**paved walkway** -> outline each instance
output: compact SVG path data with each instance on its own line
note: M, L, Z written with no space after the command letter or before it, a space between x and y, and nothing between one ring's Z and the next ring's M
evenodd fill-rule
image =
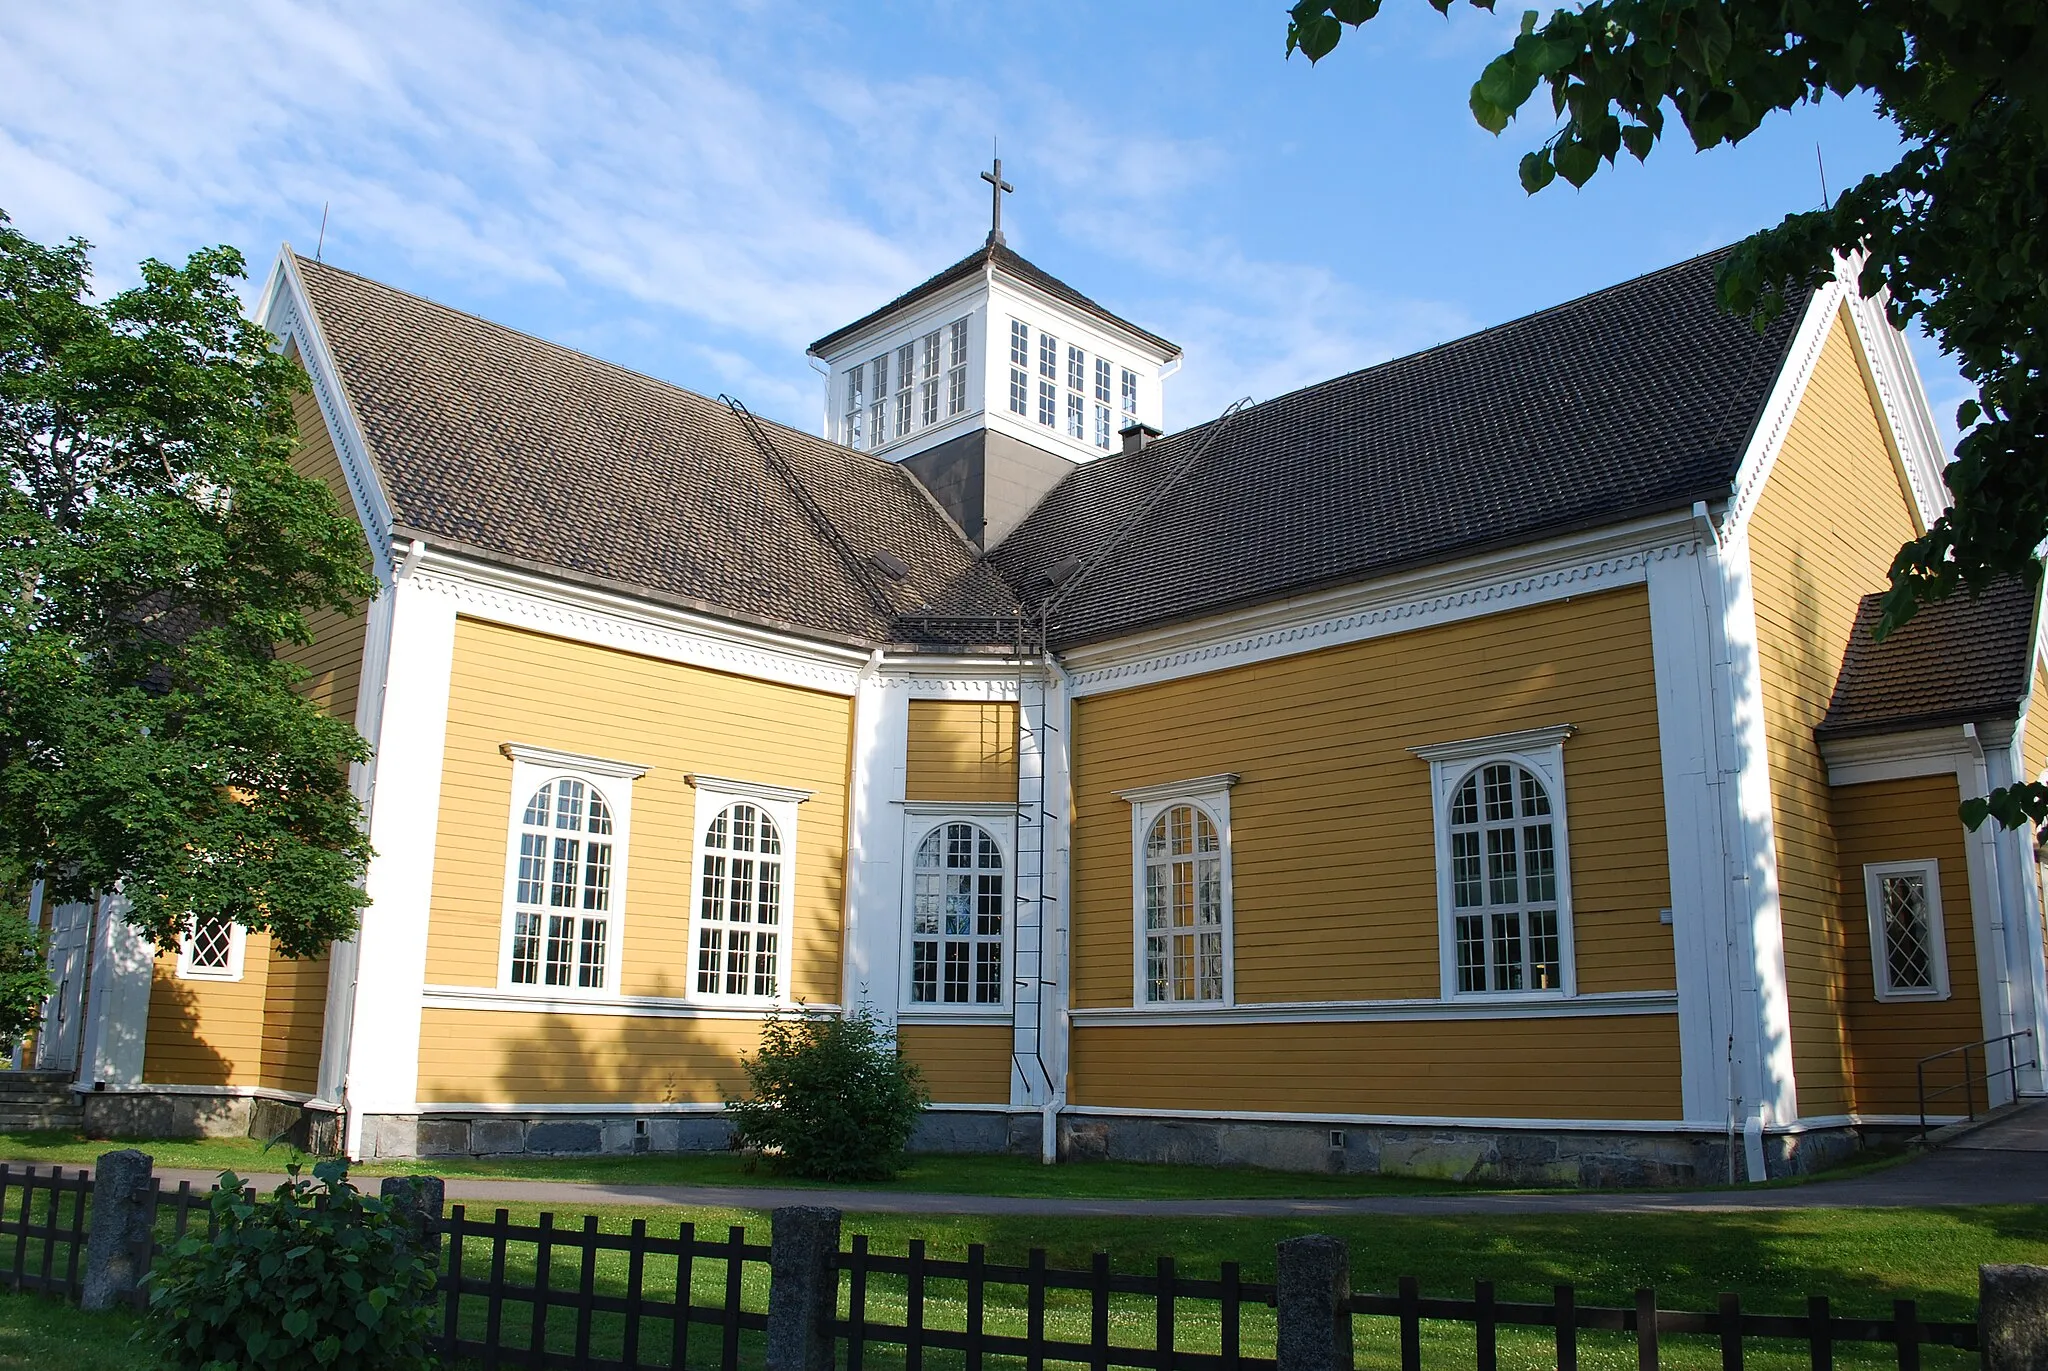
M452 1177L447 1180L447 1200L474 1205L539 1202L570 1212L596 1205L664 1205L761 1210L795 1204L832 1206L853 1213L1054 1217L1251 1218L1696 1212L1756 1212L1811 1208L1912 1207L1994 1204L2048 1204L2048 1101L1966 1132L1935 1151L1878 1172L1781 1188L1678 1192L1473 1193L1305 1198L1134 1199L997 1196L718 1185L639 1185ZM191 1180L196 1188L212 1184L214 1172L161 1169L169 1181ZM251 1176L258 1188L274 1186L281 1176Z

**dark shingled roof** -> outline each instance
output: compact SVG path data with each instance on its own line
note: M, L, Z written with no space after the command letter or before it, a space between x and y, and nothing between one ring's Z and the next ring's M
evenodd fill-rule
M1870 635L1879 617L1882 593L1863 597L1830 706L1816 733L1824 737L1846 737L2015 716L2029 689L2036 595L2032 586L2016 578L2002 581L1974 597L1965 592L1921 607L1907 623L1879 642Z
M1127 321L1033 264L1003 244L992 239L975 252L902 295L857 320L815 341L808 351L819 355L888 315L975 276L990 265L1036 287L1067 304L1134 335L1173 357L1181 354L1179 346Z
M729 409L716 401L301 257L297 264L400 528L516 561L577 573L732 616L870 644L892 640L891 620ZM903 467L765 421L763 427L862 563L883 551L909 565L907 576L872 575L898 613L984 614L1010 611L1015 602Z
M1762 335L1715 304L1714 274L1726 251L1703 256L1462 339L1258 404L1223 425L1195 468L1120 542L1115 535L1209 434L1210 424L1078 468L990 556L1027 603L1045 598L1048 570L1110 544L1110 551L1057 604L1050 629L1054 647L1076 644L1583 528L1724 497L1795 332L1806 298L1796 299Z

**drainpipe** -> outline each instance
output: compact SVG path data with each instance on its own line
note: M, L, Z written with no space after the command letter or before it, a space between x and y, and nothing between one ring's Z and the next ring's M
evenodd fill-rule
M1068 885L1065 859L1056 861L1058 898L1052 904L1058 912L1057 928L1049 928L1041 912L1041 938L1058 950L1051 983L1057 1003L1051 1016L1057 1028L1055 1057L1059 1070L1056 1079L1050 1079L1052 1094L1041 1109L1041 1164L1057 1164L1059 1117L1067 1102L1068 1061L1071 1038L1071 1015L1069 1005ZM1058 800L1063 818L1062 845L1055 849L1048 845L1047 858L1071 848L1072 804L1070 735L1071 723L1071 680L1049 648L1045 653L1045 665L1060 698L1065 722L1059 733L1064 750L1060 772L1063 788ZM1044 1024L1048 1013L1042 986L1039 1009L1041 1023L1039 1056L1042 1068L1046 1062ZM1040 880L1041 907L1043 911L1046 881ZM1054 798L1041 787L1042 804ZM1048 825L1045 836L1052 836Z

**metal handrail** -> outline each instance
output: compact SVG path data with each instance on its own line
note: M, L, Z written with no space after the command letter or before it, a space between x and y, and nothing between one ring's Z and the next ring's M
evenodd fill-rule
M2019 1030L1928 1055L1916 1062L1916 1084L1921 1142L1925 1143L1929 1132L1927 1105L1929 1100L1959 1090L1965 1093L1967 1118L1972 1121L1976 1120L1974 1076L1970 1063L1970 1053L2001 1043L2007 1044L2005 1070L2009 1080L2009 1096L2014 1101L2018 1100L2017 1071L2022 1067L2039 1066L2038 1056L2025 1062L2018 1061L2016 1052L2011 1045L2017 1038L2033 1039L2032 1030ZM1925 1076L1927 1065L1959 1054L1963 1057L1963 1072L1960 1082L1928 1091ZM1988 1052L1985 1056L1986 1074L1986 1107L1990 1107Z

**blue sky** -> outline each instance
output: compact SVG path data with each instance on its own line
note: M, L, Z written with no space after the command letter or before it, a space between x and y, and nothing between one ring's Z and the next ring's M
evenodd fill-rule
M1599 175L1588 189L1521 193L1514 164L1550 127L1529 115L1496 139L1470 121L1464 92L1517 20L1402 0L1318 67L1284 57L1280 3L688 5L683 6L245 2L10 6L0 11L0 203L30 235L90 237L109 285L131 280L134 260L222 241L242 247L259 277L282 240L312 252L327 202L326 260L710 394L729 389L773 417L815 430L823 397L804 345L974 249L988 228L984 169L995 137L1016 190L1004 213L1011 245L1107 306L1185 346L1188 361L1166 391L1170 427L1199 421L1243 393L1260 399L1524 313L1722 244L1819 200L1818 142L1832 187L1896 159L1896 137L1864 102L1832 102L1775 119L1742 147L1695 155L1682 141ZM1953 369L1922 341L1915 349L1945 430L1964 391Z

